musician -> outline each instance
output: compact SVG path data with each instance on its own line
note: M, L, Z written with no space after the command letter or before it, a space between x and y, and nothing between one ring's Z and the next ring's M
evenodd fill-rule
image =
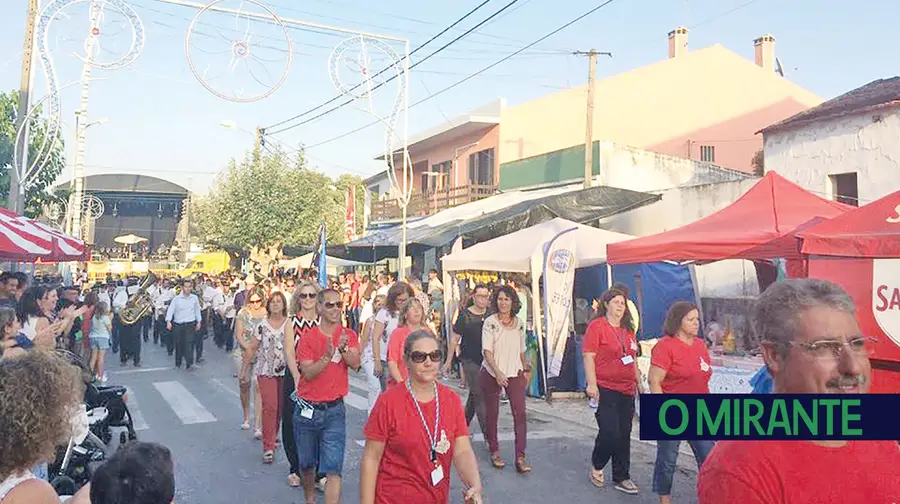
M211 325L211 318L213 302L218 292L212 284L212 280L204 275L197 279L197 293L200 298L201 308L201 327L195 339L196 347L196 361L198 364L204 362L203 353L203 342L208 336L209 329Z
M176 294L173 285L172 281L167 279L163 281L162 287L159 289L159 293L154 300L156 325L154 331L154 344L158 342L162 345L166 347L168 355L171 356L174 351L174 342L170 331L167 330L165 320L167 310L170 303Z
M117 294L113 302L114 308L118 308L116 315L119 320L120 360L121 365L125 366L131 358L135 367L140 367L141 339L141 333L142 319L129 325L122 318L122 309L127 305L128 299L137 294L140 290L137 279L129 278L126 281L124 290ZM125 303L121 302L124 297Z

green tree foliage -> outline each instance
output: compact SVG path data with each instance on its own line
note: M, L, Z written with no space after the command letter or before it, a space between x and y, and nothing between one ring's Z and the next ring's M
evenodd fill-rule
M344 243L345 189L353 184L357 185L358 230L362 224L362 181L359 177L343 176L336 181L321 173L309 169L302 151L294 157L276 148L250 154L239 163L233 160L224 172L220 174L207 195L195 201L194 207L197 229L207 243L213 246L247 251L265 270L268 263L276 259L284 246L312 246L316 244L319 225L324 219L328 230L328 243Z
M62 137L58 136L41 167L36 169L31 185L27 188L25 196L24 214L29 217L38 217L42 212L44 203L53 197L48 190L61 173L66 163L64 145ZM13 168L13 159L16 131L16 112L18 100L18 92L12 91L8 93L0 93L0 204L7 207L10 185L10 175ZM35 160L45 139L49 135L48 124L44 121L36 121L31 124L29 142L29 165Z
M753 170L753 174L757 176L761 177L765 175L764 161L764 149L760 149L756 151L751 160L751 166Z

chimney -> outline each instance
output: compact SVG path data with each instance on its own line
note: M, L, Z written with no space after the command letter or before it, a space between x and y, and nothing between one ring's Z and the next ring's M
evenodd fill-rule
M679 27L668 33L669 47L669 58L675 58L687 52L688 48L688 29L683 27Z
M775 39L772 35L767 34L754 40L755 58L755 63L768 72L775 72L775 53L774 49Z

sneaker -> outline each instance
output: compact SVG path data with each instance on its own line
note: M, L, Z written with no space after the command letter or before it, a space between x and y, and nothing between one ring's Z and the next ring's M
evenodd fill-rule
M105 371L100 379L101 383L106 384L108 381L108 375Z
M260 440L262 437L262 432L260 429L256 429L254 433L254 438L258 440Z
M328 478L324 477L318 480L317 480L315 485L317 490L323 493L325 492L327 479Z
M615 489L628 494L635 495L639 493L639 489L635 483L631 479L627 479L622 481L615 484Z

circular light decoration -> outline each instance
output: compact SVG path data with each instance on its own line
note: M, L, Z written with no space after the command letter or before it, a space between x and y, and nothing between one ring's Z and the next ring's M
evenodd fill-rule
M85 195L82 201L82 205L83 215L85 216L85 220L95 221L99 219L104 215L105 209L103 201L94 195Z
M185 41L186 56L192 73L198 81L207 91L224 100L241 103L254 102L268 97L280 88L288 76L292 63L292 41L286 26L273 10L258 0L213 0L202 8L191 21ZM216 14L232 17L233 22L213 22ZM253 33L250 28L268 28L271 32L269 36ZM247 11L247 6L256 6L260 12ZM237 9L224 7L230 2L237 4Z

